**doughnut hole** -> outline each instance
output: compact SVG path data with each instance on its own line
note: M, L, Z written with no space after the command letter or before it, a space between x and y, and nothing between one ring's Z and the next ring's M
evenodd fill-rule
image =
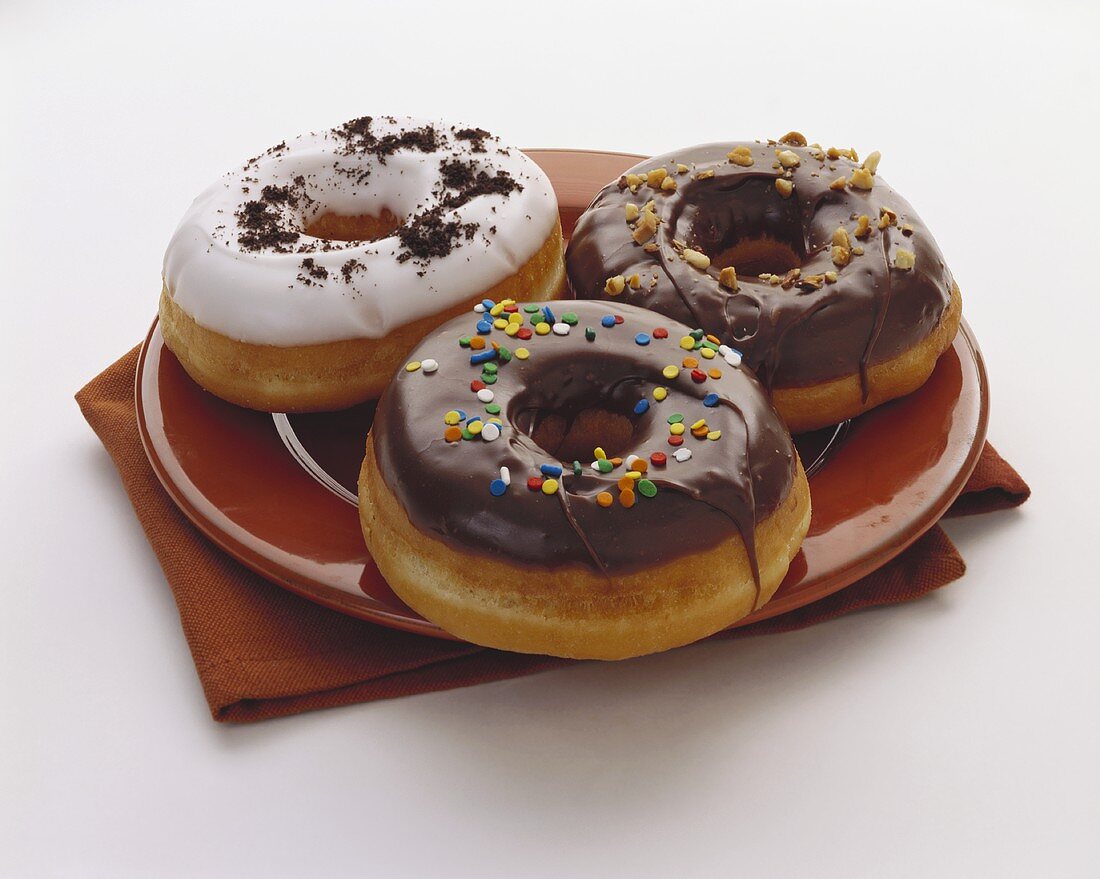
M384 208L379 215L364 214L352 215L342 215L330 211L320 214L305 225L304 231L306 235L320 239L350 242L357 241L372 241L388 237L401 225L402 220L388 209Z
M571 418L556 412L547 413L537 420L530 435L541 448L560 460L591 460L596 447L602 447L609 456L619 456L629 449L634 432L633 424L626 416L601 408L590 408L582 410Z

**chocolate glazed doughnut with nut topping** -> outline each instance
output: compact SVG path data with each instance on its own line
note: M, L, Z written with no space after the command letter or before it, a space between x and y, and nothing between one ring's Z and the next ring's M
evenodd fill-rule
M836 423L920 387L953 340L961 317L961 294L934 239L910 205L877 176L879 153L872 153L861 163L853 150L807 145L805 138L793 131L778 141L721 143L692 147L642 162L600 192L576 225L565 260L575 296L631 302L714 334L738 350L768 388L778 412L795 432Z
M489 313L457 318L425 338L385 391L376 412L359 481L361 519L368 547L383 576L403 601L444 629L471 642L511 650L583 658L619 659L684 644L723 628L772 598L808 528L810 509L807 481L790 436L756 380L731 350L703 333L649 311L625 305L578 301L537 304L486 303Z

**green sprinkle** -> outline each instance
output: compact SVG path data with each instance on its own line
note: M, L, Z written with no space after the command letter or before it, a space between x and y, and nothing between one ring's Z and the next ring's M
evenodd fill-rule
M586 340L590 342L594 341L596 337L596 333L594 328L589 327L585 329L585 336Z
M578 460L574 460L573 465L573 471L574 475L578 477L582 475L582 465Z
M667 418L667 423L672 424L680 423L684 421L684 416L679 413L675 413Z
M495 403L490 403L485 406L486 412L491 415L499 415L501 411L501 406Z
M498 365L493 362L486 362L482 368L484 373L495 375L498 371Z
M611 461L605 458L596 460L597 468L601 473L608 473L613 469L613 465Z
M496 383L498 376L495 374L483 372L481 376L481 379L485 384L490 385Z
M657 493L657 486L651 481L647 479L640 479L638 482L637 489L639 493L648 498L654 497Z
M712 349L710 350L718 351L719 345L708 340L703 340L702 347L706 347Z
M468 428L462 427L462 440L472 440L476 436L467 429Z
M700 329L695 329L697 330L692 330L689 334L691 337L698 341L703 339L705 333Z
M567 324L573 326L577 325L579 321L577 314L573 312L565 312L562 316L562 321Z
M506 363L512 359L512 352L503 346L498 348L498 361Z
M465 348L470 348L470 341L471 341L470 337L463 337L459 339L460 347Z
M538 312L541 312L541 306L537 305L532 305L528 304L523 306L523 309L526 313L531 314Z

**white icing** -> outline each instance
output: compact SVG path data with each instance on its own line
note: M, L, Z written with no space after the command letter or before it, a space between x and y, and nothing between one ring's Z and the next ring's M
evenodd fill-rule
M436 151L425 153L405 147L382 159L370 153L348 153L339 129L300 136L225 175L195 200L172 237L164 259L164 283L177 304L200 325L240 341L281 346L307 345L356 338L379 338L411 321L444 311L511 276L540 248L552 230L559 212L551 184L540 168L517 149L504 147L495 137L484 138L484 152L474 152L474 142L453 136L462 126L404 118L374 117L370 132L380 137L432 124L440 135ZM435 206L447 192L440 175L440 160L456 158L473 163L478 170L508 172L523 188L510 193L481 195L442 214L442 221L477 225L472 240L461 238L453 250L441 258L397 260L406 251L396 235L370 242L325 241L304 235L303 227L322 213L379 215L385 208L400 218L409 218ZM269 248L256 252L240 244L236 214L247 202L259 199L264 186L285 186L301 175L308 198L297 207L279 205L280 221L302 234L281 253ZM305 257L328 272L327 278L312 278L301 266ZM341 269L353 258L362 266L345 279Z

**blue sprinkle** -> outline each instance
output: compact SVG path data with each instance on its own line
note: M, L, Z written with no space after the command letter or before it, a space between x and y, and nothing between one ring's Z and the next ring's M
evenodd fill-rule
M471 355L470 360L471 365L476 365L496 359L498 355L497 349L487 349Z
M481 305L488 311L494 307L496 303L491 299L483 299Z
M543 313L546 319L549 323L553 324L557 322L555 317L548 305L543 308Z
M613 315L606 315L601 319L601 323L603 327L608 328L614 327L616 323L615 319Z
M460 409L456 409L460 417L460 421L465 421L467 417L465 411Z
M466 422L467 425L470 425L476 422L480 422L484 419L479 415L474 415L469 418Z
M477 332L482 335L488 334L493 330L493 325L490 321L484 320L480 320L476 326Z
M498 478L492 481L489 486L490 493L494 496L497 497L503 496L506 492L508 487L503 480Z
M719 405L719 395L716 393L709 393L704 397L703 402L704 406L713 408Z
M643 415L650 407L649 401L646 399L640 399L634 407L634 413L637 415Z
M649 344L651 340L650 335L645 333L638 333L635 338L636 343L641 346L645 346Z
M544 464L540 466L541 473L545 476L555 478L560 477L563 471L561 466L550 464Z

